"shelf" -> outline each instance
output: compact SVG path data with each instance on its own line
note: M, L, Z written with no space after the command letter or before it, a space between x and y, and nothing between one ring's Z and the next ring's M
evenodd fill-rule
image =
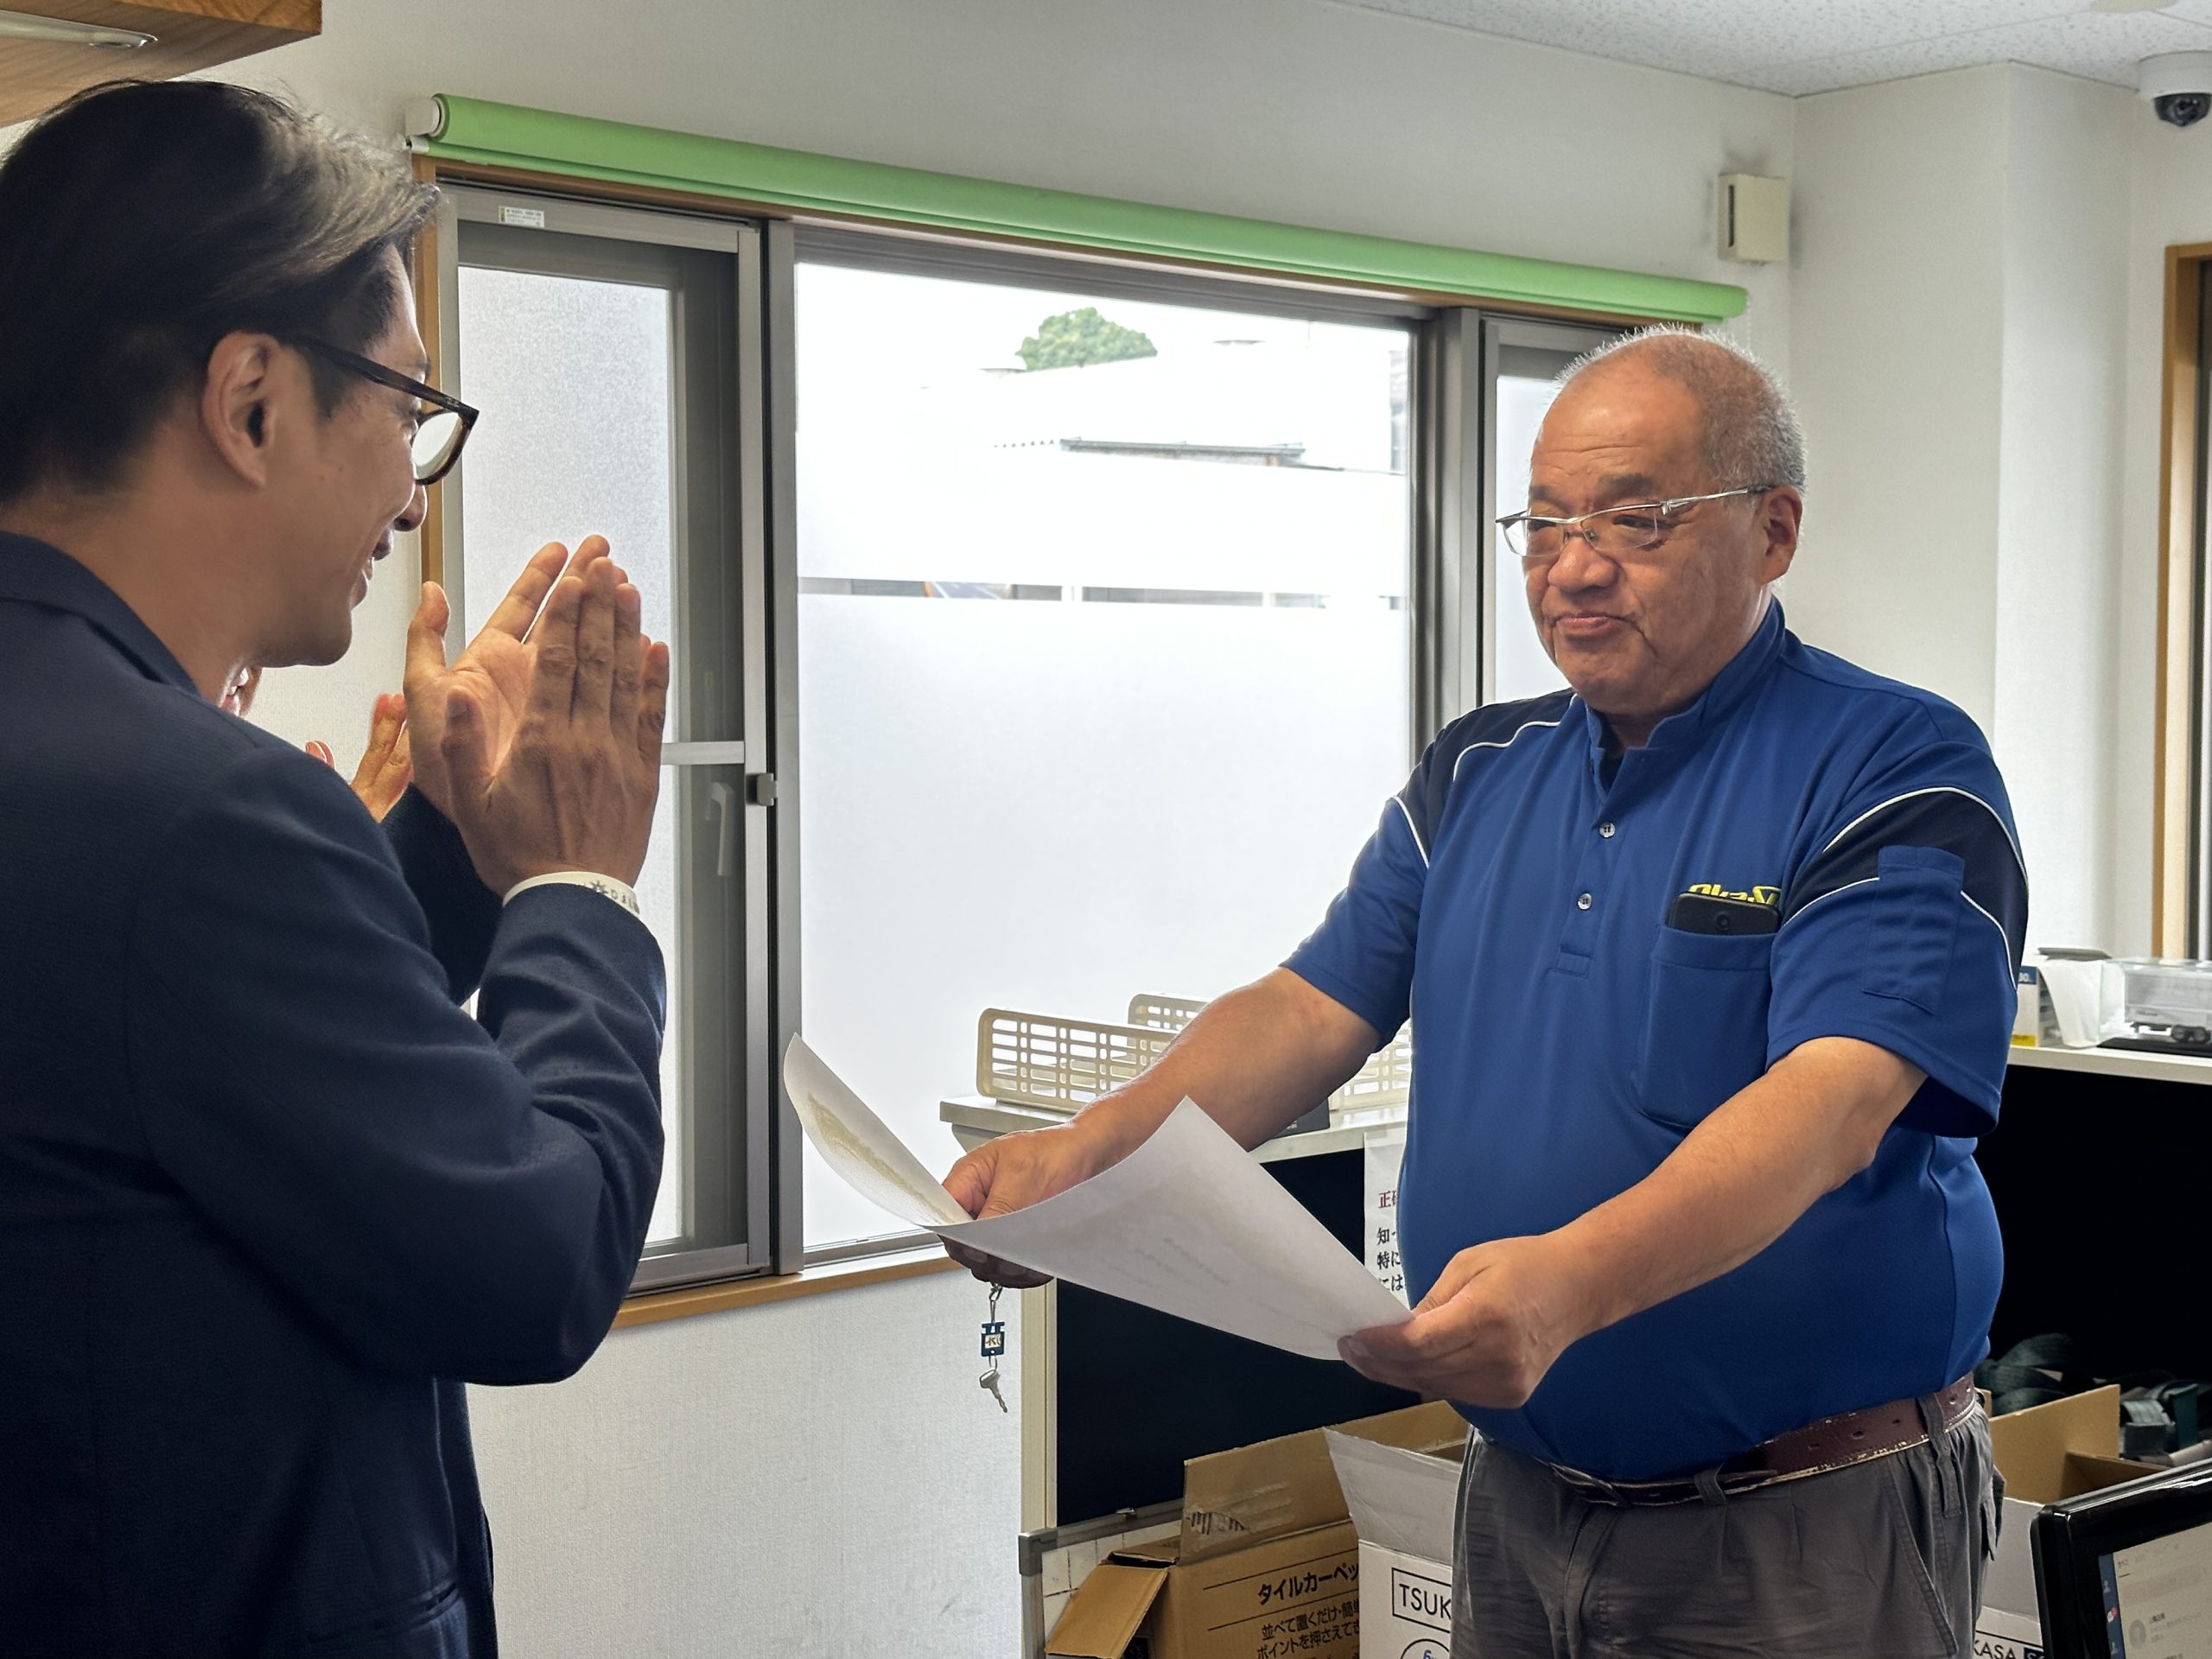
M8 9L36 16L136 31L155 36L155 44L123 52L86 46L0 38L0 126L29 119L84 88L117 78L163 79L207 68L320 34L322 0L11 0Z

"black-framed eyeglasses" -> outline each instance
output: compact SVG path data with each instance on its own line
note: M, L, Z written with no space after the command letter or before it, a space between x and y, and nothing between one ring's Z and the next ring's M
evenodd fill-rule
M1580 534L1599 556L1611 558L1656 547L1673 528L1681 509L1700 502L1767 493L1780 486L1762 485L1609 508L1572 517L1548 517L1525 512L1505 516L1497 521L1512 550L1532 566L1558 558L1570 536Z
M415 481L423 486L435 483L449 473L457 461L480 411L459 399L366 357L311 336L299 336L294 343L337 365L372 382L404 392L433 406L435 412L420 417L410 445Z

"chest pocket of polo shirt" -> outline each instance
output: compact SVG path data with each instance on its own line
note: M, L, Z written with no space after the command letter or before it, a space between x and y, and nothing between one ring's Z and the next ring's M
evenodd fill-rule
M1764 1071L1773 935L1699 934L1662 925L1654 948L1637 1084L1640 1109L1647 1117L1686 1131Z

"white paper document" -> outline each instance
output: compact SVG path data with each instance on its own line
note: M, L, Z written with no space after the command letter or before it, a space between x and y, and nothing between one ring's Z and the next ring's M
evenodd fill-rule
M805 1133L829 1166L864 1196L913 1224L1007 1262L1295 1353L1334 1360L1338 1339L1361 1330L1406 1321L1408 1309L1222 1128L1187 1098L1141 1147L1111 1169L1024 1211L984 1221L969 1220L944 1186L800 1039L795 1037L785 1056L785 1083Z
M967 1213L902 1142L798 1036L787 1047L784 1067L785 1088L808 1138L830 1167L866 1199L913 1225L933 1230L969 1220Z

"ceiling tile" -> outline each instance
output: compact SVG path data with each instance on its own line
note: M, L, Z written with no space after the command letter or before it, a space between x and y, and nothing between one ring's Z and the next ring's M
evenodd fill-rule
M1840 88L1993 62L2014 61L2133 87L2139 60L2155 54L2184 50L2212 50L2212 27L2161 13L2068 16L1775 66L1763 83L1774 91L1801 92Z
M1794 0L1785 7L1765 0L1342 0L1349 3L1477 31L1782 92L1803 93L1989 62L2015 60L2132 86L2137 59L2161 51L2212 48L2212 0L2180 0L2166 12L2088 14L2085 0Z

